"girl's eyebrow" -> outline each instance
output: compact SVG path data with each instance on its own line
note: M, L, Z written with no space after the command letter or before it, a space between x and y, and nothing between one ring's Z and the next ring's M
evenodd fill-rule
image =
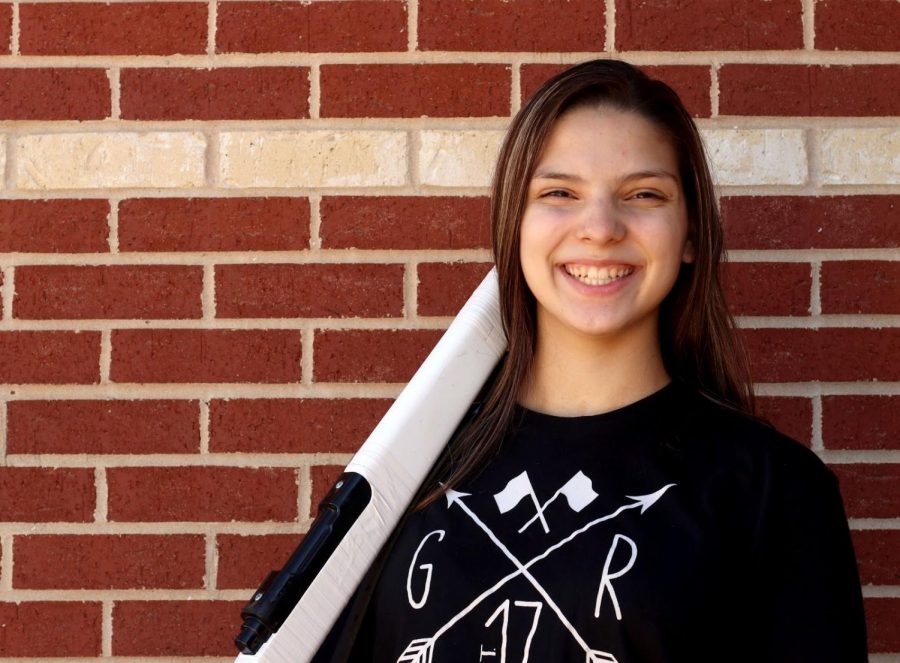
M658 178L670 179L677 183L680 181L677 176L665 170L644 170L628 174L622 178L622 181L629 181L637 179ZM585 179L576 175L562 172L538 170L534 174L532 179L547 179L568 181L581 182Z

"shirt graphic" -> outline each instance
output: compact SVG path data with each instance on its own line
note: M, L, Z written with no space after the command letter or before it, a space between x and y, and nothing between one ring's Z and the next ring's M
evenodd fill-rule
M443 623L430 636L412 639L397 659L397 663L431 663L444 635L478 609L483 610L488 604L497 606L483 624L487 635L495 635L474 647L472 660L501 663L528 662L533 639L547 620L562 627L583 652L585 662L619 663L616 657L575 625L585 619L572 620L564 603L542 579L542 575L558 576L561 570L554 568L555 554L600 527L614 527L617 519L645 513L676 484L668 484L649 494L623 497L620 504L605 508L589 477L579 470L542 503L526 470L508 481L502 489L492 495L492 503L483 499L477 506L470 505L471 493L447 490L445 509L459 536L480 537L508 561L490 585L486 586L461 609L442 615ZM615 620L623 618L613 581L632 571L638 555L638 544L632 537L616 532L591 590L595 593L593 617L600 619L602 605L610 604ZM410 609L419 610L429 604L435 567L428 559L429 549L439 545L452 545L446 529L434 529L423 536L409 562L406 580L406 596ZM478 514L487 504L494 517L516 518L521 516L524 504L533 514L518 527L507 524L503 529L506 538L522 535L532 528L539 529L543 539L543 549L529 558L520 558L508 542ZM530 596L518 598L506 593L513 581L525 581L532 591ZM523 642L510 642L509 622L513 612L520 626L524 614L527 628L517 630ZM558 519L560 526L549 517L550 507L561 503L572 518Z

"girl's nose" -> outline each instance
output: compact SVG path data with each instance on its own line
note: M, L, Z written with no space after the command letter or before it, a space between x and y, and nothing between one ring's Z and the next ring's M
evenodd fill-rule
M614 242L622 239L625 234L625 226L615 206L610 202L602 200L589 202L583 209L578 230L580 240L602 243Z

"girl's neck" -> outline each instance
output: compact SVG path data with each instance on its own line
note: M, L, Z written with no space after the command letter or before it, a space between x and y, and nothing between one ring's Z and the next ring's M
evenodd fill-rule
M623 407L657 391L670 382L670 378L663 364L658 338L654 329L651 334L632 335L617 339L601 339L576 336L564 339L539 334L530 378L520 394L520 403L531 410L562 416L579 416L607 412Z

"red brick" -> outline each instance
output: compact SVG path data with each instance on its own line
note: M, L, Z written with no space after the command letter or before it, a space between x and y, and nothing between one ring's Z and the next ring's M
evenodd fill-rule
M111 95L109 81L103 69L49 69L30 68L26 69L0 69L0 120L80 120L101 119L111 116Z
M225 2L219 4L217 18L217 52L361 52L406 51L408 46L406 3L399 0L380 1L355 0L347 1L302 3L260 2Z
M314 342L314 368L315 380L319 382L407 382L439 339L443 332L430 330L348 330L344 331L317 331Z
M822 265L821 274L821 300L823 313L849 313L894 314L900 313L900 266L899 262L879 261L848 261L844 262L827 262Z
M804 263L727 263L723 272L725 292L731 312L735 315L768 315L797 316L808 315L810 310L811 272L810 264Z
M168 199L144 198L123 200L119 204L119 246L121 251L238 251L261 250L300 250L308 248L310 232L310 210L308 198L275 197L271 198L180 198Z
M0 504L4 504L0 517L3 522L87 522L92 520L95 506L94 472L88 469L65 468L59 469L21 467L0 467Z
M218 561L217 589L247 589L251 591L259 586L270 571L279 570L285 563L302 540L303 535L291 534L252 536L222 534L217 537Z
M843 381L900 380L900 363L885 361L886 357L900 357L900 328L875 329L855 328L788 329L746 329L741 331L751 355L751 375L756 382Z
M792 0L773 0L750 3L740 0L688 0L681 2L666 0L616 0L616 50L663 50L667 51L797 49L803 47L802 3Z
M419 315L432 316L451 316L456 314L490 269L493 263L425 263L418 266L418 297L417 310Z
M121 73L121 114L123 119L158 120L196 119L201 120L234 119L292 119L309 117L309 69L305 67L245 67L208 69L162 68L125 69Z
M326 65L321 68L321 117L453 117L510 116L511 68L505 65L485 64L372 64L368 65Z
M208 10L206 4L194 2L134 2L114 4L95 2L24 3L20 5L20 52L24 55L138 55L201 54L206 52Z
M109 203L105 200L61 200L0 200L0 252L33 252L52 253L107 252Z
M900 599L891 597L869 597L864 600L868 634L868 648L871 653L894 653L900 651L900 629L896 628L900 620Z
M603 4L590 0L558 0L552 3L541 0L518 0L514 3L502 0L419 0L418 19L418 42L420 50L471 51L555 51L570 52L603 50L605 39L605 13Z
M121 265L93 266L54 265L50 266L18 266L15 273L16 293L13 305L13 316L20 319L164 319L200 318L202 314L201 298L203 274L202 267L177 265Z
M824 396L822 400L823 410L822 434L825 447L837 449L900 449L900 396L857 396Z
M861 580L863 584L885 585L900 585L900 530L856 530L851 532L858 563Z
M112 330L111 380L118 382L245 382L282 383L300 381L300 332L295 330L227 330L155 329L151 330Z
M310 508L312 517L316 516L318 512L318 505L332 487L344 470L344 466L332 465L311 466L311 476L312 488Z
M12 30L12 7L10 4L0 5L0 53L9 55L10 51Z
M485 248L490 245L489 228L489 199L482 197L368 197L342 196L323 198L320 206L322 220L320 230L323 248L398 249L454 249Z
M710 117L711 113L710 91L711 87L711 76L709 67L682 65L641 66L641 70L652 78L663 81L675 90L688 110L695 117ZM545 81L572 65L542 64L527 64L522 66L520 75L522 92L521 97L522 103L530 98Z
M13 587L20 589L167 589L202 588L205 570L205 538L200 535L33 535L14 537L15 563L13 571Z
M837 474L848 518L900 518L900 464L832 464L831 469Z
M210 402L210 450L216 452L281 453L354 453L373 429L390 405L390 399L236 399L232 400L214 400Z
M99 382L100 332L32 331L2 331L0 335L0 383L16 384L35 383L57 384L72 383L92 384Z
M94 657L101 655L101 638L102 610L100 602L74 602L27 601L15 603L0 603L0 644L3 657Z
M844 0L817 0L815 11L815 48L825 50L900 51L900 32L896 27L900 22L900 7L895 0L855 0L849 3Z
M107 469L110 520L134 522L169 522L240 521L244 522L291 521L297 518L296 470L285 468L193 467L117 467Z
M76 453L98 454L199 453L199 405L197 401L151 400L118 401L112 400L74 400L70 401L12 401L8 403L7 452L31 454Z
M112 656L169 656L173 657L196 656L234 656L233 640L241 623L240 612L246 601L165 601L117 601L113 607Z
M900 113L900 100L891 91L900 87L900 67L887 65L827 66L784 65L724 65L719 72L720 98L720 115L826 116L891 116Z
M900 246L900 224L896 224L898 196L861 195L824 197L780 196L725 197L721 202L728 249L850 248L884 248Z
M809 446L811 442L812 416L812 403L808 398L796 397L756 397L757 413L769 421L781 432Z
M215 270L216 296L216 315L221 318L366 317L395 317L403 315L403 265L341 264L233 264L217 266Z

